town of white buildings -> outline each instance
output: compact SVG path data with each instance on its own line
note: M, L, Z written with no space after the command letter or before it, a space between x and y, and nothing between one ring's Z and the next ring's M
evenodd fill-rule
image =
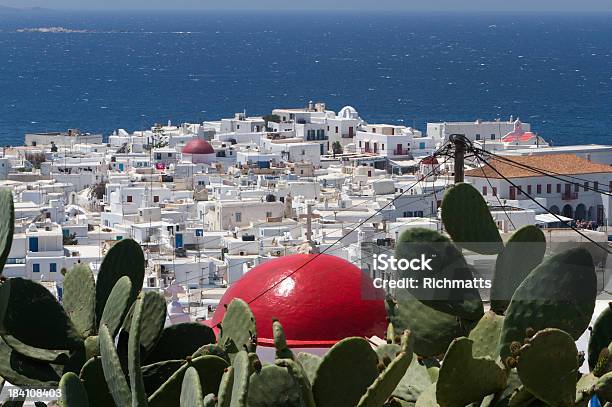
M170 316L179 319L205 318L227 287L255 266L281 255L318 251L342 257L372 273L368 259L363 258L368 248L389 247L406 227L442 228L438 213L445 188L452 184L453 162L430 156L454 134L463 134L478 147L574 181L570 183L494 160L490 162L506 178L468 158L465 176L484 196L501 231L506 234L526 224L539 224L552 242L584 239L547 212L558 214L598 241L607 242L612 210L612 145L586 145L553 147L518 119L486 121L428 123L425 132L406 126L366 123L354 108L346 106L337 113L327 109L324 103L310 103L302 109L276 109L260 118L240 113L221 121L159 125L131 133L120 128L108 137L78 132L26 134L24 146L4 148L0 157L0 188L11 188L15 202L15 239L3 274L7 277L22 277L40 281L61 295L63 272L77 263L86 263L96 272L106 251L119 239L132 238L141 244L147 260L146 289L167 289L180 294ZM532 196L548 211L533 203Z

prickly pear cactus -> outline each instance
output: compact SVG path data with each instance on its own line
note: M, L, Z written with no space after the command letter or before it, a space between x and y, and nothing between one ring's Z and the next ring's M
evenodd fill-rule
M253 343L253 338L256 337L256 325L254 316L248 305L242 299L233 299L229 305L221 323L220 332L218 340L218 344L223 347L233 360L234 354L242 350L246 346Z
M14 204L11 190L7 189L1 189L0 192L0 268L0 275L1 275L12 245L14 230Z
M588 348L588 360L590 369L594 370L597 364L599 356L603 349L607 349L612 340L612 303L609 303L607 308L603 310L594 323L589 339Z
M130 303L134 301L143 284L145 263L144 255L139 244L131 239L123 239L114 245L105 256L101 265L96 284L96 310L97 320L101 320L105 305L109 296L117 281L123 276L127 275L131 280L132 286Z
M330 407L353 406L357 404L362 396L378 376L378 358L368 342L364 338L353 337L344 339L335 344L322 359L312 385L315 402L318 407Z
M471 184L459 183L448 189L444 196L442 204L442 218L446 231L457 245L468 250L483 254L497 254L503 250L503 244L497 227L492 217L488 207L482 196Z
M147 363L153 363L158 361L176 359L184 359L198 351L201 348L205 346L215 344L216 340L214 332L210 327L197 322L191 323L184 323L172 325L165 328L158 335L158 339L146 359ZM218 354L217 356L225 357L226 355Z
M542 262L546 249L546 241L545 236L541 229L533 225L529 225L521 228L514 233L508 241L504 249L497 257L491 290L491 309L498 314L503 314L509 305L511 297L520 284L534 268Z
M415 353L423 357L436 356L444 353L454 338L467 335L470 328L476 322L464 321L453 315L442 312L427 306L409 294L407 290L398 290L395 298L388 298L386 304L389 317L395 328L402 330L410 330L414 337Z
M504 319L500 343L500 355L503 361L511 354L510 345L515 342L522 343L528 328L536 331L546 328L557 328L565 331L577 340L589 325L595 304L596 290L596 276L591 256L587 250L580 248L565 251L548 259L530 273L528 277L520 284L513 297Z
M429 266L431 270L411 270L402 271L398 277L411 278L419 282L419 288L406 288L410 293L425 304L440 311L465 319L477 320L483 315L483 306L479 291L475 288L452 289L448 288L424 288L424 279L434 277L439 279L458 280L472 280L474 276L460 250L446 237L435 231L422 228L409 228L401 234L396 245L396 258L409 260L423 257L430 260Z
M63 284L63 293L62 304L77 330L83 338L96 333L95 298L95 283L93 274L87 265L78 264L65 274Z
M538 332L532 337L513 355L517 360L517 372L525 388L539 399L553 406L573 406L576 394L576 386L579 375L578 355L574 339L565 332L558 329L545 329Z
M507 376L504 370L492 359L488 357L474 358L472 351L473 342L467 338L458 338L453 341L449 347L441 366L436 387L436 396L438 404L442 407L456 407L465 406L475 402L479 402L486 396L504 389L506 385Z
M293 360L294 358L293 352L288 348L283 328L279 321L275 320L273 323L273 332L274 342L276 350L276 359L289 359Z
M473 341L473 353L474 357L482 357L487 356L495 360L499 355L499 342L504 318L496 314L492 311L487 311L469 335L469 339Z
M200 378L196 369L192 367L189 367L186 372L183 379L180 396L180 407L204 407L204 396L200 382Z
M299 385L297 381L286 368L275 365L266 365L258 372L254 372L251 376L249 381L248 400L247 406L252 407L273 407L277 406L296 407L304 407L304 403Z
M86 407L90 405L86 391L77 375L71 372L64 374L59 384L61 395L59 402L60 407Z

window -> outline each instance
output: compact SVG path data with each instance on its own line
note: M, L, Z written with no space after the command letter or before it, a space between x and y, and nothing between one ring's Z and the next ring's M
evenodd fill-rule
M547 192L549 195L552 191L552 186L551 184L547 184Z
M418 217L423 217L423 211L415 211L415 216Z
M475 137L476 140L481 140L481 135L480 134L476 134Z
M574 192L577 192L575 193L579 192L579 184L575 184L574 187Z
M517 195L522 195L522 188L519 186L518 185L516 189Z
M272 216L272 212L266 212L266 218L271 218Z
M160 202L159 201L159 196L154 196L153 198L153 202L156 203Z
M162 156L161 157L161 153L156 153L156 158L157 160L161 160Z
M57 272L57 264L55 263L50 263L49 267L49 271L50 273L54 273Z
M127 198L127 202L129 203L133 202L133 199L131 195L128 195Z
M497 196L497 187L493 187L492 190L492 194L493 196Z
M532 186L530 185L529 184L527 188L527 192L530 196L532 192Z
M32 266L32 272L35 273L39 273L40 271L40 264L38 263L33 263Z
M180 225L176 225L176 231L178 232L180 229Z
M38 252L38 237L30 237L29 240L29 251L32 252Z
M169 158L173 156L173 153L168 153L168 156Z
M235 221L237 222L241 222L242 220L241 214L240 212L236 212L235 215Z
M383 144L385 143L381 144L381 150L384 150L385 148L385 144Z
M610 181L609 184L609 190L607 191L612 192L612 181Z
M598 181L595 181L593 187L593 188L596 192L599 188L599 184Z
M556 191L557 193L561 193L561 184L557 184Z
M541 194L542 192L542 186L538 184L536 188L536 190L537 194Z
M195 236L200 237L204 236L203 235L203 229L196 229L195 234Z
M403 217L413 217L413 212L411 211L406 211L403 213Z
M487 194L487 187L485 186L484 185L482 189L482 193L485 197Z
M583 187L585 192L589 190L589 183L587 180L585 183L584 181Z
M496 139L496 135L495 134L491 134L490 137L491 140L495 140Z
M335 133L338 133L339 132L339 128L337 125L335 128Z

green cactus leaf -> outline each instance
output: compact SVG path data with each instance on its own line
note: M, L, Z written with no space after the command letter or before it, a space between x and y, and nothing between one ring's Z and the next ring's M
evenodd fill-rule
M236 354L233 361L234 375L233 387L232 387L230 407L246 407L247 403L249 386L249 381L251 373L253 373L254 369L249 359L248 353L243 349Z
M612 401L612 372L609 372L598 378L596 383L592 390L602 401L608 402Z
M89 401L91 407L101 407L112 406L115 404L105 379L101 358L99 357L95 357L88 360L83 366L79 376L88 395Z
M200 382L200 378L196 369L190 366L186 371L183 378L180 396L180 407L204 407L204 396Z
M366 339L351 336L340 341L331 348L323 358L319 367L312 385L314 397L318 407L329 407L355 406L368 388L378 376L378 357ZM338 380L341 376L342 380Z
M532 225L528 225L517 230L508 241L504 249L497 257L491 290L491 309L498 314L503 314L509 305L512 296L522 281L528 276L530 272L542 262L546 249L546 239L544 234L540 228Z
M128 345L128 366L130 381L130 385L132 397L132 407L148 407L147 398L142 374L140 353L141 349L140 342L142 327L144 323L144 312L148 311L143 309L144 298L148 296L156 296L160 295L150 290L149 292L141 293L139 297L136 301L131 323ZM112 296L112 292L108 299L110 300Z
M453 315L439 311L424 304L415 298L406 290L397 290L395 301L387 298L387 310L390 319L396 329L411 331L414 338L415 354L425 357L436 356L444 353L453 339L468 334L470 327L474 322L462 320Z
M78 376L71 372L69 372L62 376L59 385L61 392L61 397L59 401L60 407L89 407L89 402L87 392Z
M416 402L415 407L437 407L439 406L437 402L436 396L437 392L436 383L433 383L424 390L419 397Z
M148 394L152 394L158 389L180 368L187 363L185 360L167 360L147 365L142 367L143 379L145 386L145 392Z
M132 286L130 278L126 276L122 276L116 283L109 295L104 308L100 322L100 324L105 324L114 339L117 334L131 302L131 296Z
M437 401L441 407L462 407L472 403L480 402L486 396L504 389L506 385L507 376L504 370L492 359L487 357L475 358L472 353L473 341L464 337L453 340L446 353L440 369L436 389Z
M316 407L311 384L304 370L300 364L292 359L276 359L275 364L278 366L286 368L289 373L298 384L300 389L302 402L307 407Z
M427 367L419 363L417 356L413 355L411 362L407 370L393 392L393 396L409 402L416 402L419 398L435 380L432 379Z
M63 365L67 363L70 357L70 352L66 350L52 350L37 348L27 345L10 335L1 336L3 337L5 343L20 354L26 357L45 362L49 362L54 364Z
M483 197L472 185L464 183L458 183L446 191L443 199L441 215L445 229L455 243L461 247L482 254L499 254L503 249L503 244L496 224Z
M499 355L499 342L504 318L496 314L492 311L487 311L468 336L473 342L473 353L474 357L482 357L487 356L495 360Z
M401 346L395 343L386 343L378 346L374 349L378 357L380 363L384 363L385 359L389 361L394 359L401 350Z
M166 309L167 305L163 295L156 293L153 295L146 295L143 299L143 307L146 311L142 325L140 342L144 352L143 357L146 363L149 364L163 360L169 360L184 359L186 355L174 357L170 356L166 358L156 358L154 357L150 360L147 359L160 339L166 320L167 311ZM120 342L126 345L131 327L132 316L134 312L135 304L132 304L123 321L120 337ZM168 350L156 348L155 352L169 352ZM171 348L178 347L184 345L176 342ZM165 346L170 345L166 343Z
M135 300L142 287L144 276L145 261L143 252L139 244L131 239L123 239L115 244L108 252L104 258L99 271L96 284L96 312L97 320L100 321L108 298L112 290L119 279L124 276L128 276L132 283L130 304Z
M582 402L584 401L588 402L590 398L593 393L599 378L591 373L581 376L576 385L576 405L583 404Z
M107 327L102 324L99 328L99 337L100 351L104 375L106 381L114 401L117 406L130 406L132 396L126 379L123 372L120 361L115 349L113 339Z
M184 359L191 355L203 346L215 343L215 336L214 332L210 327L198 322L192 323L182 323L169 326L163 329L156 344L149 353L146 360L148 364L164 360L179 359Z
M234 368L230 365L225 371L222 377L219 388L218 395L218 407L230 407L231 401L232 391L234 380Z
M63 308L51 293L43 286L33 281L20 278L11 278L0 285L0 335L9 335L26 345L36 348L54 350L76 350L83 346L82 338ZM24 321L35 321L35 323L24 323Z
M185 373L189 367L195 368L199 374L200 380L204 394L217 393L224 372L228 365L226 361L216 356L207 355L192 360L188 363L182 366L161 386L150 396L148 402L150 407L179 407L180 396L182 383Z
M538 332L524 345L519 350L517 372L525 388L539 399L553 406L574 406L578 373L578 356L574 339L567 333L558 329L545 329Z
M294 358L293 352L288 348L283 328L279 321L273 321L273 333L274 341L276 352L276 359L289 359L293 360Z
M72 321L77 330L83 338L96 333L95 302L95 283L93 274L89 268L83 264L77 264L64 275L62 304L66 312Z
M275 407L279 406L290 407L305 407L298 381L290 374L286 368L275 365L264 365L260 372L253 372L249 380L248 401L248 407Z
M361 407L376 407L384 405L387 399L391 396L410 366L413 354L405 352L400 352L385 369L368 389L366 393L362 396L358 404Z
M56 388L61 378L51 364L26 357L20 354L8 346L4 340L0 339L0 376L9 382L16 386L22 387L45 388Z
M510 346L513 342L523 342L527 328L537 331L546 328L558 328L570 334L574 339L578 339L588 326L595 306L595 299L597 292L597 280L591 256L586 249L579 248L569 250L551 257L534 269L524 281L520 284L513 297L505 315L500 342L500 355L503 361L511 355Z
M203 401L204 405L204 407L217 407L217 400L215 395L211 393L210 393L205 396Z
M215 343L210 343L212 344L207 344L202 346L195 351L191 356L193 358L206 355L214 355L218 356L222 358L228 362L228 364L231 363L228 355L223 348L222 348Z
M0 275L1 275L12 245L14 230L14 206L12 193L10 189L0 189L0 208L3 208L0 212Z
M228 349L228 345L233 342L236 352L231 352L228 350L228 353L234 353L241 350L251 342L251 337L256 334L256 326L254 316L247 303L240 299L234 298L227 307L227 310L221 323L222 327L218 339L218 345ZM230 359L233 359L234 355L230 354Z
M321 357L313 354L304 352L297 353L296 359L301 365L305 372L310 383L312 384L316 375L316 371L317 371L322 360Z
M612 341L612 303L609 303L607 308L605 308L597 318L593 325L589 339L588 348L588 360L590 371L594 370L597 364L600 353L604 348L607 348Z
M465 319L478 320L483 314L483 306L479 291L476 287L459 289L443 288L426 288L426 278L472 281L474 277L472 272L461 252L448 238L433 230L421 228L409 228L401 234L396 245L395 254L396 258L408 260L425 258L430 260L429 266L431 270L409 270L397 272L396 278L410 278L418 282L418 288L407 288L410 294L425 304L439 311Z

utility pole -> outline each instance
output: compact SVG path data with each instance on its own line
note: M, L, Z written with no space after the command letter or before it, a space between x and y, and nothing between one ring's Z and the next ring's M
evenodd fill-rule
M464 162L466 147L464 139L466 135L460 134L451 134L449 139L454 145L455 154L454 157L454 182L455 184L464 182Z

